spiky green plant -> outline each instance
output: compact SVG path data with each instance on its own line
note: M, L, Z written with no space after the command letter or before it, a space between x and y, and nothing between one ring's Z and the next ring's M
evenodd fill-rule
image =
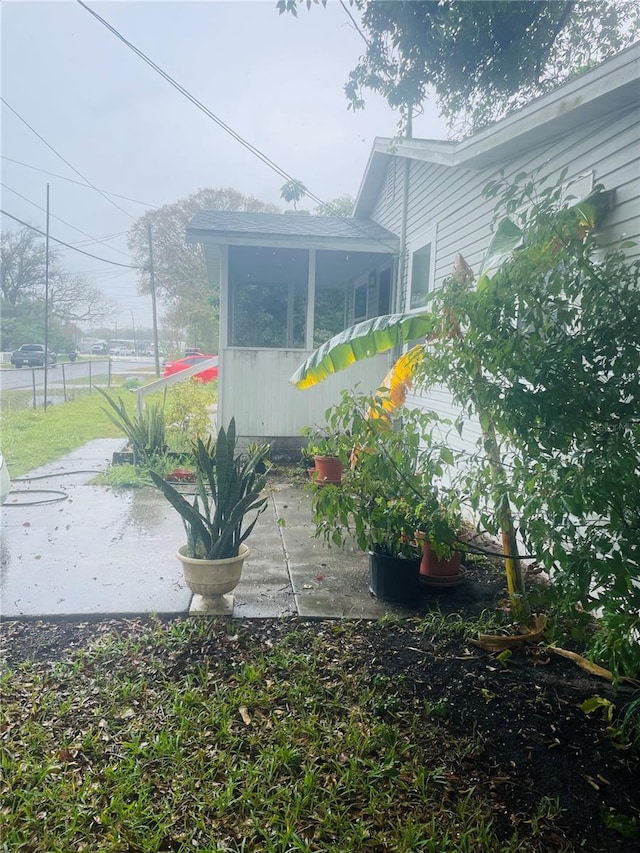
M166 452L166 423L164 413L164 401L150 404L132 416L128 412L122 399L115 400L102 389L96 386L96 390L107 400L111 410L102 407L104 412L114 425L123 431L131 444L136 460L146 465L153 457Z
M268 455L270 448L268 444L261 445L246 457L236 454L237 441L235 420L232 419L227 429L221 427L216 438L211 437L205 442L199 437L194 446L196 469L196 490L192 504L176 489L153 471L149 472L153 482L182 517L187 536L187 556L203 559L225 559L238 555L240 546L248 537L267 504L267 498L260 495L266 484L266 475L257 473L256 468ZM252 513L256 515L244 526L245 518Z

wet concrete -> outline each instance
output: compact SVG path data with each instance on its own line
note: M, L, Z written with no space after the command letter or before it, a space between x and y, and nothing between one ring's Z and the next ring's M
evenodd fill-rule
M29 617L100 616L128 614L187 614L192 595L186 586L175 553L186 537L179 516L154 488L117 490L90 484L96 473L110 465L113 452L123 449L123 440L96 440L53 463L32 472L26 482L13 482L8 500L2 508L2 548L0 566L0 614L6 619ZM328 548L315 538L308 499L298 487L277 483L269 487L269 503L247 543L251 551L234 594L234 616L238 618L274 618L295 615L311 618L378 618L388 612L405 612L375 599L369 592L367 557L354 548Z
M90 484L96 473L109 465L113 452L122 448L123 440L100 440L91 442L60 460L33 471L25 482L12 482L12 489L2 511L2 552L0 566L0 600L3 619L26 616L99 615L133 613L170 613L186 611L191 595L182 578L182 568L175 560L172 544L184 536L180 520L172 509L150 489L122 490L116 493L112 489Z

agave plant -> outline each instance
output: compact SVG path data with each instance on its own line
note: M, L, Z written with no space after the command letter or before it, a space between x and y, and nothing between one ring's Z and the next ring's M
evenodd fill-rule
M237 438L235 420L232 419L227 429L221 427L216 438L211 437L205 442L199 437L194 446L196 473L196 490L192 504L175 488L156 473L149 471L153 482L181 516L187 536L187 556L198 559L227 559L238 555L240 546L250 535L260 514L266 509L267 498L260 495L266 486L266 475L258 473L256 469L264 462L271 450L268 444L257 445L246 457L236 453ZM255 516L245 525L246 516Z
M99 393L107 400L110 410L103 407L104 412L114 425L123 431L127 437L133 450L136 461L146 464L154 457L165 452L167 448L166 441L166 422L164 412L164 403L150 404L141 411L133 415L129 414L122 399L115 400L101 388L94 386Z

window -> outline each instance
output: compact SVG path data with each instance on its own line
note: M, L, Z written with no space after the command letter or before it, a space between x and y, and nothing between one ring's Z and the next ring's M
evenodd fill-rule
M367 296L368 282L364 282L355 288L354 293L354 323L367 319Z
M431 279L432 273L432 242L430 241L414 252L412 256L410 291L410 299L409 308L412 309L421 307L425 305L427 301L427 297L432 285Z
M378 315L385 315L391 313L391 269L387 268L380 273L379 278L378 303Z
M232 246L229 251L230 313L230 346L276 348L304 348L305 342L308 277L308 252L303 250Z

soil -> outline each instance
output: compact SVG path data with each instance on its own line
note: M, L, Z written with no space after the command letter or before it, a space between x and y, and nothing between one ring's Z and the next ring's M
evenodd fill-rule
M602 713L584 714L579 705L595 695L612 701L617 710L634 695L629 686L614 688L540 646L516 652L504 663L471 642L422 630L419 620L386 622L343 623L345 632L339 644L327 642L326 648L335 668L335 654L343 655L343 668L354 677L394 687L388 697L390 714L399 705L419 715L446 705L442 732L454 739L476 733L485 746L449 770L449 778L464 791L480 785L488 789L500 838L508 839L516 828L525 833L544 796L557 801L562 813L546 829L544 846L530 849L637 852L640 811L640 776L637 757L613 738ZM6 664L13 669L30 660L44 667L93 642L99 634L134 635L145 619L111 619L91 622L4 622L1 635ZM242 621L241 643L223 643L229 623L213 622L209 634L189 644L177 660L174 653L166 663L174 679L187 675L205 659L216 657L216 665L227 671L257 648L261 649L294 631L304 649L304 636L331 635L329 623L295 619Z

